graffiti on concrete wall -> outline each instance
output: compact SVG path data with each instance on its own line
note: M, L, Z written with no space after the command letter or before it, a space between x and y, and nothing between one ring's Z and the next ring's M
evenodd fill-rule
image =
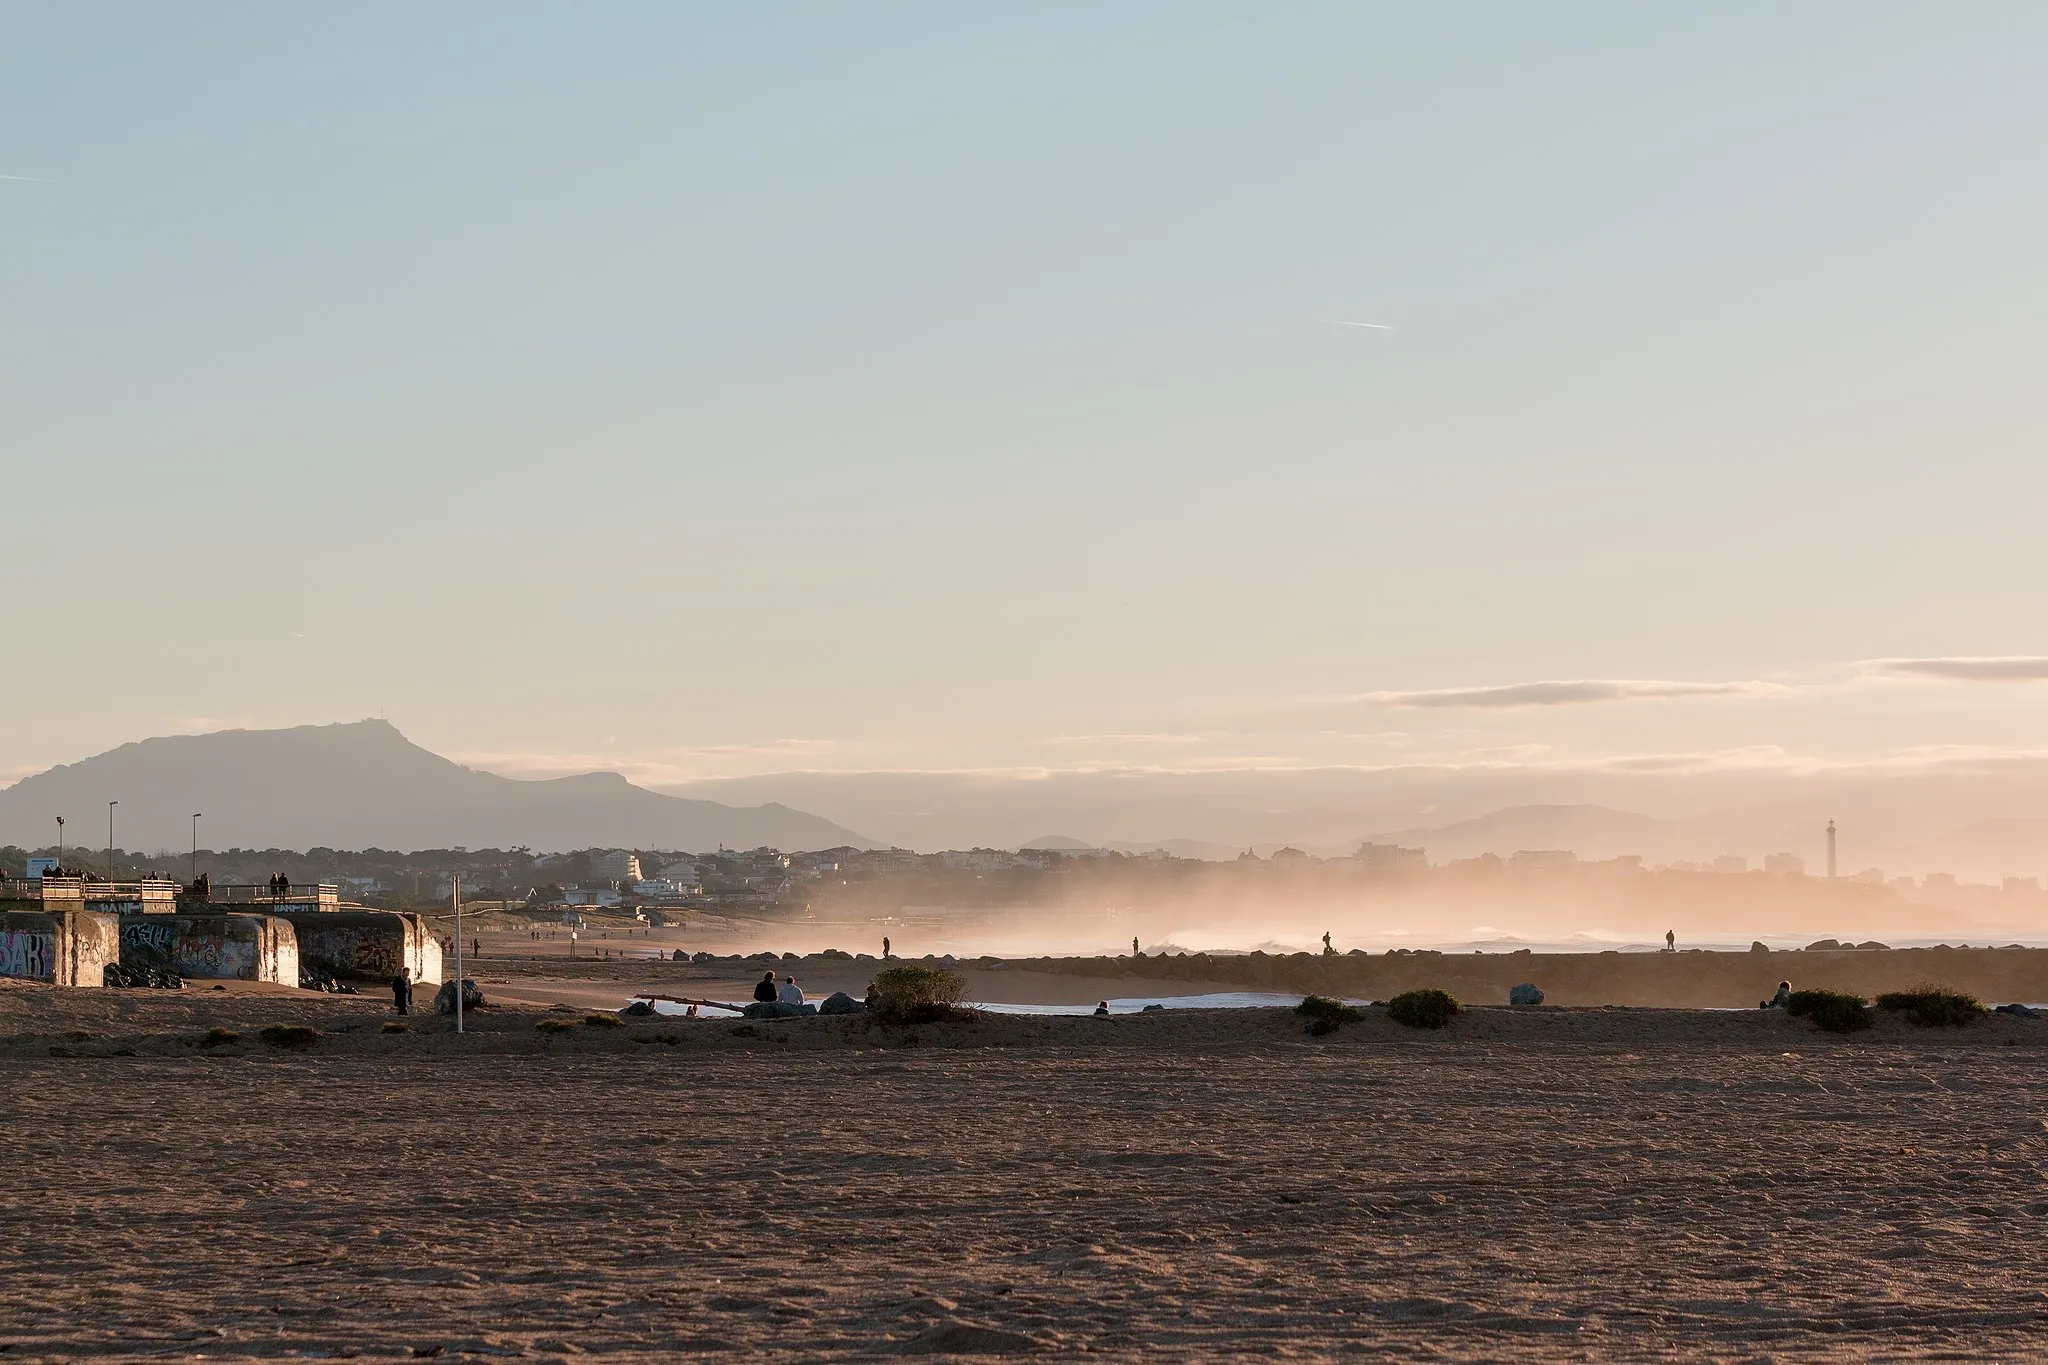
M400 969L409 965L405 958L403 928L399 925L345 925L311 924L303 919L296 922L302 960L336 975L380 980L396 975Z
M55 935L47 931L9 929L0 931L0 976L46 980L55 974Z
M250 939L233 937L222 927L153 919L129 919L120 926L123 953L163 957L178 974L198 978L257 979L257 944Z

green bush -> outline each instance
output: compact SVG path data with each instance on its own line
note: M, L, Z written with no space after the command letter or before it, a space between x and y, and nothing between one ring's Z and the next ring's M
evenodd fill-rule
M540 1020L535 1026L538 1031L549 1034L565 1032L577 1028L577 1021L557 1018Z
M1924 986L1907 991L1884 993L1877 997L1877 1007L1889 1011L1904 1012L1913 1023L1921 1027L1960 1026L1984 1017L1989 1011L1973 995L1940 987Z
M1322 1036L1334 1031L1344 1023L1362 1020L1366 1016L1362 1010L1331 998L1309 994L1295 1008L1295 1013L1308 1019L1307 1031L1313 1036Z
M1862 997L1846 993L1822 990L1802 990L1790 994L1785 1009L1790 1016L1811 1018L1817 1027L1823 1031L1845 1033L1869 1029L1872 1025L1871 1015Z
M310 1026L291 1024L270 1024L261 1029L258 1036L266 1045L295 1050L302 1050L315 1044L322 1035Z
M1388 1014L1394 1021L1410 1027L1440 1029L1461 1010L1458 1001L1446 991L1432 988L1404 992L1394 997L1388 1002Z
M624 1021L616 1015L604 1013L592 1013L584 1019L585 1026L601 1028L618 1028L624 1026Z
M964 980L955 973L914 963L906 963L884 971L874 978L871 986L874 1016L885 1023L919 1023L932 1022L953 1016L964 991Z

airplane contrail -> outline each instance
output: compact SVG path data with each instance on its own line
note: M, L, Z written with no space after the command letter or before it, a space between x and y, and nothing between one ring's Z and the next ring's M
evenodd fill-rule
M1339 325L1384 330L1394 330L1395 328L1391 325L1366 322L1341 320L1329 320L1332 325Z
M15 175L0 174L0 180L29 183L49 184L53 182L40 178Z

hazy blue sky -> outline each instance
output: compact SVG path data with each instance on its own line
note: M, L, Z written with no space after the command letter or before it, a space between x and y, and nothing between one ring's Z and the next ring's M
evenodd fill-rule
M389 716L419 742L519 772L612 763L649 778L815 767L1289 763L1772 751L1840 760L1942 745L2048 749L2048 685L1905 676L1865 660L2043 654L2048 198L2048 6L1849 4L1251 5L7 4L0 8L0 175L0 247L0 443L7 532L0 770L17 773L167 730ZM1774 684L1679 698L1630 690L1418 700L1377 694L1591 679Z

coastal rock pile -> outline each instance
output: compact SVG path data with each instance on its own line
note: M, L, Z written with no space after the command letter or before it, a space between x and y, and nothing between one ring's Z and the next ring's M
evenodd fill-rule
M1509 1004L1516 1006L1532 1006L1542 1004L1545 998L1544 992L1534 984L1525 982L1513 986L1509 993Z
M461 981L462 999L462 1008L467 1011L483 1007L486 1003L484 994L474 980L465 978ZM435 999L435 1012L440 1015L453 1015L456 1009L455 998L456 985L453 981L442 985Z
M821 1015L842 1015L866 1013L866 1005L842 991L835 992L817 1006L817 1012Z

